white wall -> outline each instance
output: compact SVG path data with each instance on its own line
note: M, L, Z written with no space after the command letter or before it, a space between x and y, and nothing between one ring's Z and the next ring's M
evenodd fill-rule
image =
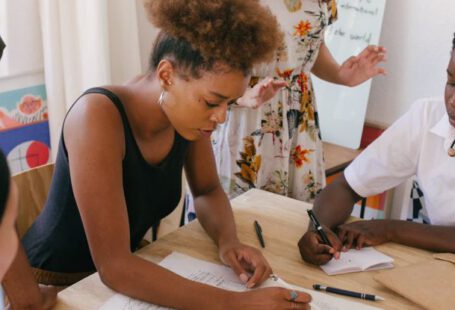
M153 43L158 32L158 29L153 26L147 19L144 8L143 7L142 0L136 0L137 6L137 11L139 34L139 39L141 64L142 72L145 72L148 68L149 57L150 55Z
M0 0L0 33L7 46L4 52L0 66L0 92L11 89L39 84L44 82L43 73L43 59L41 31L39 25L38 1L16 0L12 1L6 0ZM16 31L20 29L19 35Z
M385 66L389 74L385 77L377 78L373 81L367 110L366 121L372 123L384 126L388 126L407 110L414 100L423 97L443 95L446 78L446 70L449 59L449 53L452 46L453 33L455 32L455 0L388 0L385 13L380 43L388 49L388 60Z

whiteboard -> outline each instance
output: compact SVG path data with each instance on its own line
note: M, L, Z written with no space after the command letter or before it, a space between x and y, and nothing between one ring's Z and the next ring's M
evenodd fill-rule
M313 75L313 81L318 109L322 139L324 141L355 149L359 148L364 123L371 83L371 80L353 88L332 84L321 80ZM340 64L353 55L357 55L369 44L378 45L385 7L386 0L338 0L338 20L328 28L325 34L325 42L334 57Z

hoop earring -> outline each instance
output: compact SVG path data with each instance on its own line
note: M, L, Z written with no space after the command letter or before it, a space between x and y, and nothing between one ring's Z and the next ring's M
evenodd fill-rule
M160 95L158 101L158 103L161 107L163 104L165 99L166 91L164 90L163 89Z

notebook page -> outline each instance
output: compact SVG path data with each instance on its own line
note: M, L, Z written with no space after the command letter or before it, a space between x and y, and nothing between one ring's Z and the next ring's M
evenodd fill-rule
M330 260L327 264L320 266L327 274L332 275L354 272L364 271L369 269L372 270L385 268L389 268L393 267L393 258L390 257L376 250L372 247L366 247L359 250L355 249L351 249L346 252L342 252L339 259L334 259Z
M173 252L160 263L161 266L189 279L225 289L236 291L247 291L246 286L240 281L232 270L226 266L215 264L194 258L177 252ZM325 309L329 310L350 309L356 310L357 309L380 309L341 298L291 285L283 281L274 282L270 279L264 283L263 287L274 286L280 286L306 292L312 295L313 300L310 307L314 310ZM106 302L100 309L105 310L157 310L170 309L130 298L120 294L116 294Z

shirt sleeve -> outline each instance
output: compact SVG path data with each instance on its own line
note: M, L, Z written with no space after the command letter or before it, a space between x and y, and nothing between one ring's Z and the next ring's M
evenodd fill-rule
M416 102L411 109L393 124L378 138L369 146L346 168L344 173L347 181L353 190L360 196L365 197L377 194L396 186L404 181L411 176L416 174L417 166L424 133L428 126L424 123L426 119L425 115L425 102Z

